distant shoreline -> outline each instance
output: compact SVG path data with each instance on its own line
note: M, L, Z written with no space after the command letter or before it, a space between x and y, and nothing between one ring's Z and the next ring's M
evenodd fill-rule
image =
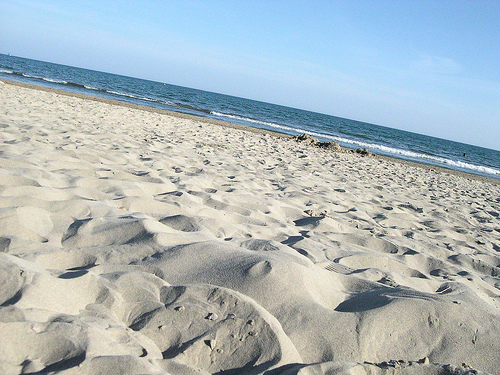
M4 83L27 88L49 92L53 92L62 95L80 98L86 100L90 100L117 106L127 107L149 112L164 114L180 118L193 120L206 123L222 126L228 128L233 128L255 133L260 134L269 134L276 137L286 139L290 139L294 136L284 133L270 130L235 124L224 121L178 112L135 104L117 100L103 98L86 94L76 93L69 91L15 81L0 78L0 81ZM425 164L373 153L372 157L394 162L458 176L469 179L487 182L500 185L500 180L493 178L455 170L448 168Z

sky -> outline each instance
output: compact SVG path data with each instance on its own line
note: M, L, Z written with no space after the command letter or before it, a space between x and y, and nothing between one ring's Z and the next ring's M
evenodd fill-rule
M77 1L60 0L0 1L0 53L120 74L289 106L500 150L500 0L428 0L263 1L259 0L199 1L127 1L95 0Z

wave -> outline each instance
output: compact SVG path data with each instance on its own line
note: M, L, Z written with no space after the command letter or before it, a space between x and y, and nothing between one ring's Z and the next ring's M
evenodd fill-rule
M111 90L98 90L103 91L113 95L118 96L129 98L137 100L147 101L170 106L177 106L175 103L158 99L145 97L127 93L119 92Z
M131 94L124 93L120 92L118 92L111 90L102 90L104 91L111 94L119 96L127 97L135 99L148 100L150 100L147 98L139 97L135 95Z
M436 164L478 172L489 175L500 176L500 170L489 167L477 165L456 160L400 149L379 144L360 141L338 136L321 133L276 123L263 121L233 114L222 113L215 111L209 112L215 116L228 118L245 122L258 124L278 129L287 132L291 132L299 134L304 133L316 137L345 144L369 149L373 151L382 151L383 153L395 156L426 161Z
M59 79L57 79L46 77L33 75L26 73L20 72L1 69L0 68L0 73L4 73L11 74L22 77L36 80L43 81L51 83L74 86L83 88L85 86L80 84Z
M472 164L459 161L455 161L448 159L443 159L443 163L446 164L458 167L464 169L466 169L478 171L487 174L498 176L500 176L500 170L495 169L490 167L480 166Z
M176 107L181 107L188 108L192 110L204 111L192 106L186 105L178 104L171 102L158 99L150 98L127 93L104 89L103 89L86 84L82 84L74 82L58 79L49 78L11 70L0 69L0 73L17 75L18 76L34 80L43 81L56 84L79 88L80 89L91 90L109 94L116 96L132 99L144 101L152 102L164 105Z
M69 81L55 79L44 77L37 76L13 71L5 71L6 73L18 75L27 78L46 81L47 82L69 86L76 87L82 89L91 90L111 94L116 96L128 98L138 100L147 101L170 106L176 106L187 107L191 109L197 109L194 107L180 105L170 102L152 98L145 97L127 93L104 89L92 86Z
M49 82L62 84L66 84L68 83L67 81L52 79L48 78L44 78L42 77L41 79L46 81Z
M223 117L229 118L242 121L247 122L268 126L279 129L289 131L302 132L306 132L304 130L283 125L276 123L263 121L237 115L233 114L228 114L215 111L210 111L210 114L214 116Z

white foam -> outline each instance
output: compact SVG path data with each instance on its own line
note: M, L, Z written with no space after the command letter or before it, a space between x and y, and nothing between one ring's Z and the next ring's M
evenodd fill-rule
M135 95L126 93L118 92L110 90L103 90L109 93L114 95L126 97L134 99L146 101L170 105L174 106L175 104L168 102L156 99L145 97Z
M300 132L304 132L304 131L300 129L282 125L275 123L258 120L253 119L241 116L222 113L214 111L209 112L214 116L225 117L239 120L252 123L268 126L284 130L291 131Z
M64 84L68 84L68 82L63 80L58 80L47 78L40 78L43 80L54 83Z

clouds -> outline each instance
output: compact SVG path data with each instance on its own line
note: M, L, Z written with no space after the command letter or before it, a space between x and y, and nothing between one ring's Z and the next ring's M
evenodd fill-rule
M437 56L432 56L427 55L420 57L420 59L413 63L411 67L417 71L421 72L437 74L443 74L450 75L462 73L464 70L463 66L452 58Z

